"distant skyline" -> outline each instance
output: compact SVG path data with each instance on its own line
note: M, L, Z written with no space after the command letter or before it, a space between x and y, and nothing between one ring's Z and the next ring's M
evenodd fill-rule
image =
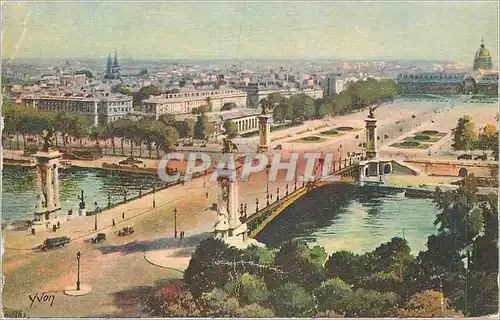
M274 2L270 3L258 2L75 2L7 2L2 3L2 59L45 58L83 58L104 59L117 50L121 59L185 59L232 58L236 59L263 58L277 59L285 58L378 59L432 60L453 60L469 63L483 38L495 61L498 61L499 15L497 2L437 3L398 2L372 3L318 2L296 3Z

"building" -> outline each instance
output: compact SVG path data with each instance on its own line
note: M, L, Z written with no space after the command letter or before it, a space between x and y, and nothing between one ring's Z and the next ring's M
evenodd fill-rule
M148 117L154 117L156 120L161 115L166 113L178 115L187 114L191 114L194 108L197 108L203 105L211 105L213 111L219 111L225 103L234 103L239 107L245 106L247 102L247 96L244 91L233 89L226 89L222 90L198 91L183 92L179 93L164 94L157 96L153 96L141 102L141 111L143 116Z
M227 121L231 121L236 124L237 130L239 134L258 130L258 117L260 113L255 110L251 109L242 109L244 110L231 111L222 113L209 117L216 125L216 130L222 133L224 130L224 125Z
M323 96L326 97L333 97L338 94L344 90L344 81L342 78L342 74L338 73L334 73L336 74L328 74L325 79L323 83Z
M456 93L454 94L463 93L468 93L471 89L474 90L473 78L466 73L425 72L427 73L420 73L412 74L410 73L398 75L396 80L400 87L402 94L429 93Z
M486 49L484 44L484 40L482 40L480 47L476 52L473 65L473 69L477 71L483 72L483 70L491 70L493 66L492 62L492 58L490 53L488 49Z
M108 55L106 70L106 78L109 79L119 79L120 77L120 66L118 62L117 54L116 50L115 52L114 61L111 57L111 54Z
M53 111L57 112L66 111L75 112L90 118L95 127L99 124L112 122L126 117L133 112L132 97L120 94L102 93L64 93L59 95L34 95L23 97L21 102L26 106L32 106L35 110L42 111Z
M300 94L304 94L314 99L318 99L323 98L323 90L318 88L308 88L301 90L294 88L289 89L277 87L269 87L263 86L257 83L250 83L245 87L241 88L247 93L247 106L253 108L258 108L261 100L268 97L269 94L276 93L280 93L282 97L288 98L293 95Z
M473 63L473 70L469 72L454 73L440 72L408 73L398 75L396 79L401 90L401 94L437 93L440 94L469 94L478 93L494 95L498 95L498 73L487 72L492 68L492 59L489 50L486 49L483 42L475 55Z

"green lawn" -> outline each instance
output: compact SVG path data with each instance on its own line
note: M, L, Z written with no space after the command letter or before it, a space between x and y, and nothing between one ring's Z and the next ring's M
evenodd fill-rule
M316 136L309 136L294 140L290 141L292 142L305 143L320 143L326 141L326 139Z
M330 136L339 136L345 134L334 129L332 129L330 130L320 132L321 135Z

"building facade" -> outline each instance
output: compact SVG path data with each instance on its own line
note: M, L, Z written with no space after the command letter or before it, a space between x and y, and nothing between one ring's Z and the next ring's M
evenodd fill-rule
M337 74L328 74L325 79L323 83L323 95L325 98L328 97L333 97L338 94L344 90L344 81L342 78L342 74L341 74L335 73Z
M73 94L69 93L59 95L39 95L27 96L22 99L22 103L26 106L29 106L38 111L52 111L57 112L68 111L77 113L89 117L94 126L105 123L109 123L126 117L133 112L132 97L120 94L84 93Z
M164 94L157 96L153 96L141 102L141 111L143 116L158 119L159 116L163 114L173 114L175 115L190 114L194 108L197 108L203 105L212 105L212 111L219 111L225 103L234 103L239 107L245 106L247 102L247 98L246 93L240 90L232 89L227 89L225 90L196 91L180 93Z
M256 83L251 83L242 89L247 93L247 106L253 108L258 108L261 100L267 98L269 94L276 93L280 93L282 97L288 98L294 95L299 94L304 94L314 99L318 99L323 98L324 93L322 89L316 88L308 88L301 90L295 89L287 89L276 87L263 87Z

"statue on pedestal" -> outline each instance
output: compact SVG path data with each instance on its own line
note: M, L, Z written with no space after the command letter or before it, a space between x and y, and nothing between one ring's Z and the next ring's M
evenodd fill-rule
M375 119L375 113L374 115L375 110L380 106L378 105L374 107L370 106L369 109L369 113L368 118L373 119Z
M228 153L232 153L236 151L238 151L238 149L237 145L230 140L225 138L223 138L223 145L222 152L223 154Z
M54 130L51 128L47 130L44 130L42 136L43 142L42 151L44 152L48 152L53 150L54 144Z

